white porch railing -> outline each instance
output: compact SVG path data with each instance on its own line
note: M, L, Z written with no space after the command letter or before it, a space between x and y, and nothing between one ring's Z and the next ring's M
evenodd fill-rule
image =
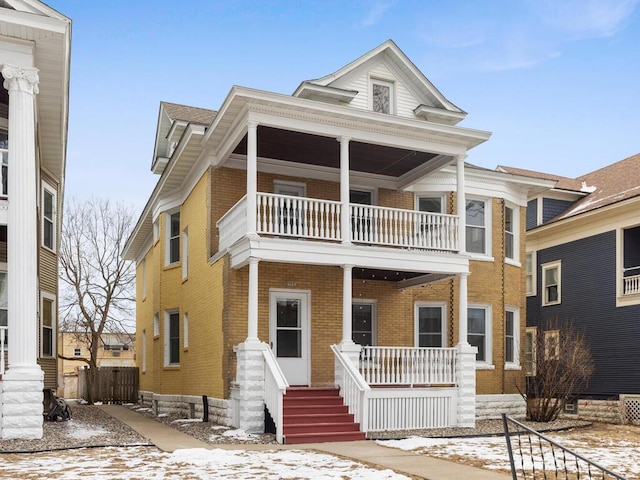
M458 251L458 216L366 205L350 204L350 232L347 232L353 242L374 245L452 251ZM312 239L334 242L342 241L344 233L340 231L341 202L266 193L258 193L256 199L256 230L257 234ZM217 223L219 234L219 246L221 250L230 246L246 233L246 197L242 197Z
M367 346L362 348L360 359L360 372L367 383L373 385L456 385L456 348L394 347Z
M8 148L8 144L7 140L0 140L0 199L6 199L8 196L7 186L8 166L8 157L9 153Z
M640 294L640 274L628 276L623 278L624 284L623 289L624 287L623 294L628 295ZM625 272L637 270L640 270L640 266L623 269Z
M298 197L265 193L257 193L257 232L271 235L300 237L333 241L341 241L340 222L340 202L302 197Z
M283 443L283 398L289 385L284 376L271 349L267 347L263 352L265 363L264 376L265 404L274 422L276 429L276 439L278 443Z
M434 249L452 251L458 250L458 216L374 206L351 204L352 230L352 241L357 242L413 248Z
M0 375L3 375L5 371L5 357L7 349L7 334L8 326L0 326Z
M354 415L355 421L360 424L360 430L366 432L368 429L368 398L371 388L365 381L348 357L342 354L342 353L337 345L330 345L336 360L336 377L341 395L350 412Z

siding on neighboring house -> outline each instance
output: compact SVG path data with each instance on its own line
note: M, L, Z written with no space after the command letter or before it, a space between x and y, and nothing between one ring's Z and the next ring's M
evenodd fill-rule
M537 207L538 203L536 198L532 200L528 201L527 205L526 218L526 229L528 230L537 227Z
M557 319L561 322L572 322L585 332L597 367L583 396L599 398L607 398L623 394L640 393L640 377L637 367L640 363L640 322L640 305L616 307L616 231L611 231L546 249L537 252L537 296L527 297L528 325L543 325L546 320ZM542 307L542 277L540 265L561 259L561 305Z
M564 200L553 199L549 198L543 198L542 215L542 222L545 223L552 219L558 215L566 211L573 202Z

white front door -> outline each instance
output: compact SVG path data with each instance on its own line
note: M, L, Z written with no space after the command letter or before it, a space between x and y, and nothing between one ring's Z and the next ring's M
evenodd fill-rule
M270 343L279 365L283 372L285 377L290 385L309 385L309 293L302 291L271 291L270 298Z

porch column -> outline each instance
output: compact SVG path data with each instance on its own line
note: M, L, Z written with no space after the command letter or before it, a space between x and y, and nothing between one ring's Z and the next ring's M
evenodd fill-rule
M476 387L476 360L477 348L472 346L468 342L468 318L467 281L468 273L463 273L459 275L459 310L458 314L459 322L459 332L457 348L456 377L458 389L457 424L461 427L473 427L475 423Z
M340 190L341 212L341 225L342 243L345 244L351 244L350 214L350 209L349 205L350 199L350 186L349 171L350 167L349 162L349 147L350 137L339 137L340 147Z
M468 298L468 292L467 281L468 273L463 273L459 275L459 306L458 319L459 326L458 344L468 344Z
M249 259L249 273L248 296L248 332L246 342L251 343L255 343L259 342L258 335L258 266L259 260L253 257Z
M2 390L3 413L2 420L2 439L20 438L31 439L43 438L43 385L44 373L37 363L38 353L38 306L39 302L37 260L39 246L37 209L38 201L37 176L37 162L35 148L35 119L34 98L38 91L39 76L37 68L22 68L6 64L1 68L5 86L9 93L9 143L10 167L8 175L8 186L9 196L7 237L8 246L8 369L3 377Z
M257 187L257 132L258 122L249 120L247 123L247 155L246 188L247 210L246 214L247 224L247 235L256 235Z
M352 339L352 273L353 265L343 265L343 311L342 340L340 345L340 349L357 367L361 349L360 345L354 343Z
M458 248L460 253L466 253L466 205L465 180L464 161L467 155L458 155L457 158L456 170L457 184L457 213L459 225L458 230Z

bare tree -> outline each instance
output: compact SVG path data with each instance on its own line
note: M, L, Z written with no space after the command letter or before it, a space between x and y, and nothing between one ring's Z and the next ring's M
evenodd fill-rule
M68 203L64 213L59 255L60 259L60 277L62 281L60 296L61 326L63 331L70 332L79 342L88 346L89 355L85 357L59 357L70 360L79 360L85 362L89 369L87 373L88 403L94 403L97 372L97 356L103 333L132 335L135 301L135 265L122 259L124 246L134 224L132 211L120 204L113 205L108 200L96 199L79 204L73 201Z
M527 393L520 392L527 404L527 419L532 421L547 422L555 420L567 404L584 391L594 370L594 365L589 346L583 332L578 332L572 323L560 323L556 318L538 327L530 345L525 348L533 375L527 378Z

